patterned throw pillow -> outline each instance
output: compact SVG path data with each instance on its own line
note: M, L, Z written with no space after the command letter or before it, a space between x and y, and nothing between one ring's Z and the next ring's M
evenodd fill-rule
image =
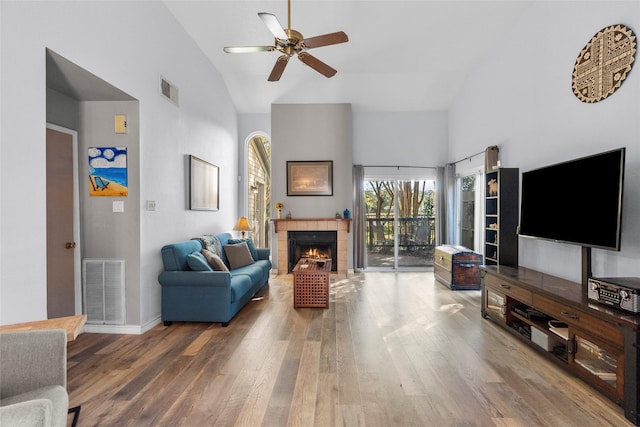
M204 235L202 236L193 238L192 240L196 240L200 241L203 248L219 256L222 249L222 247L218 239L213 235Z
M255 262L250 253L248 246L246 242L245 242L223 246L231 269L237 268L252 264Z
M231 244L236 244L244 242L246 242L252 257L255 262L259 259L257 249L252 239L253 238L248 238L243 240L241 239L229 239L228 243Z
M208 263L214 271L228 271L227 267L219 256L210 251L203 249L201 252L206 259Z

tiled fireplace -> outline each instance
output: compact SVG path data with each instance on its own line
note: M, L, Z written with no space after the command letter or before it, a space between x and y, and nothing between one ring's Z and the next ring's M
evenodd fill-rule
M350 219L330 219L274 219L274 229L277 236L277 251L278 257L277 266L278 274L285 274L289 273L292 267L291 263L296 261L292 259L295 255L290 253L294 246L291 241L292 237L299 232L305 232L307 241L303 242L305 246L312 246L308 238L316 235L320 248L328 247L330 252L333 263L332 273L342 277L347 277L348 255L348 234L350 230ZM335 235L335 246L328 242L331 235Z

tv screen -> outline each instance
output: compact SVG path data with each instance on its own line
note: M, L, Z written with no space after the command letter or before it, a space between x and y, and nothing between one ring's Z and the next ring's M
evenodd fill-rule
M625 147L614 150L529 171L522 174L522 187L519 235L591 247L613 250L620 250L621 223L625 154Z

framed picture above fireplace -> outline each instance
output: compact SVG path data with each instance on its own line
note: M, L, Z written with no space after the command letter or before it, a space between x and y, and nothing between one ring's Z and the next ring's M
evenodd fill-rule
M287 161L287 196L333 196L333 161Z

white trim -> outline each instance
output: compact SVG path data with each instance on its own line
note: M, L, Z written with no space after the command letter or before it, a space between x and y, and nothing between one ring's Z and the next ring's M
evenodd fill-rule
M121 334L141 335L155 327L157 325L161 323L161 319L159 316L141 326L137 325L105 325L85 324L84 329L85 334L86 333Z
M254 137L259 136L267 138L270 142L271 140L270 136L266 132L262 131L254 131L249 134L245 139L243 149L244 150L242 162L243 162L243 169L242 173L239 187L242 195L243 207L243 212L238 212L238 217L243 216L248 216L248 191L249 187L248 178L248 163L249 145Z

